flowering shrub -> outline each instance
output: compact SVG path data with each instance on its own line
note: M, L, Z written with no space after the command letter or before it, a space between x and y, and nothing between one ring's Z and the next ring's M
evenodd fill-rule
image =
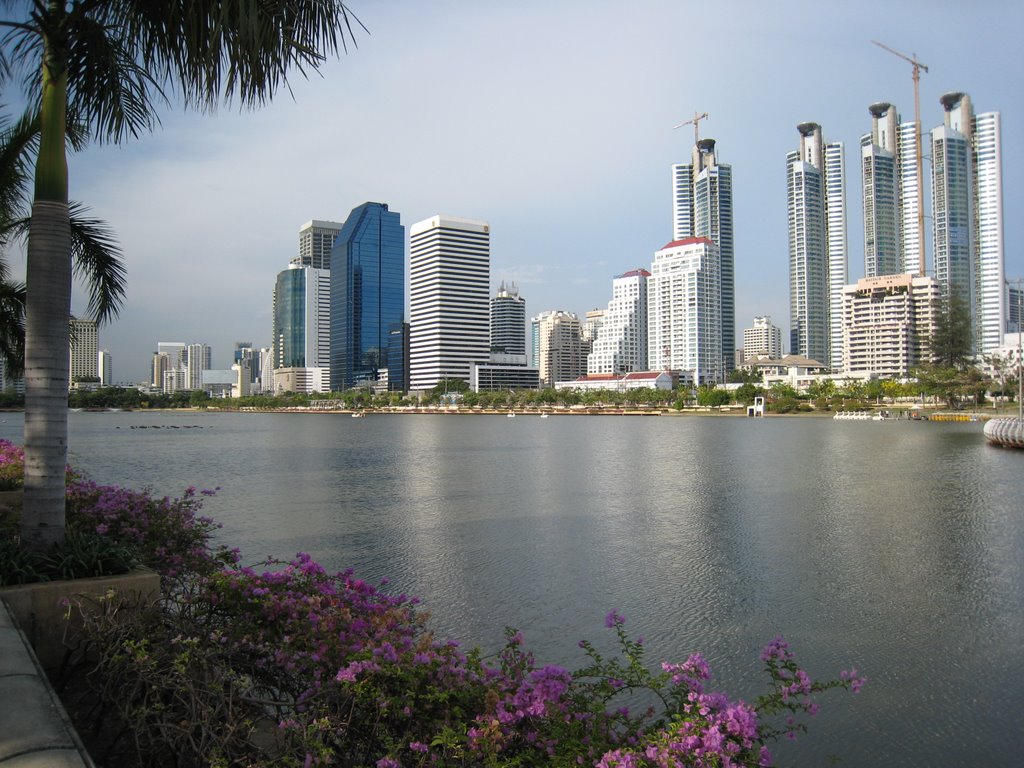
M64 544L44 553L25 552L19 546L19 511L0 508L0 585L28 583L36 581L124 573L139 562L159 571L166 587L171 588L182 578L212 573L237 563L237 553L223 548L212 548L210 541L219 524L200 514L203 497L213 495L216 491L188 488L180 498L157 498L148 492L95 484L68 468L65 515L67 534ZM22 447L0 439L0 487L22 487L24 479L24 456Z
M234 565L238 554L222 548L211 550L210 539L219 526L210 518L199 515L203 496L213 495L216 491L188 488L180 498L156 498L146 491L135 491L116 486L104 486L74 476L67 485L66 519L68 527L95 533L135 547L142 562L160 573L162 577L174 580L188 574L211 574L224 565Z
M24 481L24 456L23 449L9 441L0 439L0 491L15 490L22 488Z
M222 765L465 766L770 766L769 741L807 729L794 716L814 715L816 695L830 688L858 689L863 681L854 671L826 683L814 682L799 668L784 640L775 640L762 655L770 680L770 691L751 705L705 689L711 673L700 654L649 672L642 642L628 638L623 617L612 611L605 623L617 636L619 654L606 659L588 642L581 643L589 662L579 670L537 665L519 633L508 629L506 646L490 661L477 650L464 654L456 643L440 641L429 632L414 599L389 595L346 572L330 575L303 553L290 563L268 562L269 569L231 568L187 582L191 587L166 595L161 612L124 619L116 609L92 616L90 634L104 657L92 673L108 706L115 708L138 750L132 761L153 765L207 761ZM645 693L652 704L636 713L618 703L623 697ZM783 725L771 723L776 715L789 715Z

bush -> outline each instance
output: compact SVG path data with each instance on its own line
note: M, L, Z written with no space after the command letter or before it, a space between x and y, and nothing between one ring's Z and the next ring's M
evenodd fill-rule
M105 612L84 611L91 640L101 659L90 675L100 695L99 725L133 737L119 742L127 763L154 765L219 765L464 766L536 766L588 764L602 766L719 765L770 765L769 742L807 729L802 717L815 714L817 694L832 688L859 688L863 680L853 671L827 683L812 682L780 638L767 647L762 657L770 682L768 691L751 705L705 689L711 673L699 655L648 672L642 642L627 637L624 619L614 611L605 620L617 637L619 654L605 659L589 642L581 642L589 663L574 672L555 666L538 667L519 633L507 629L507 646L490 662L477 649L463 654L456 643L440 641L429 632L414 599L389 595L346 572L330 576L305 554L288 563L268 562L273 570L230 569L190 582L191 587L166 595L158 611L124 617L113 600ZM618 702L643 691L657 705L635 713Z

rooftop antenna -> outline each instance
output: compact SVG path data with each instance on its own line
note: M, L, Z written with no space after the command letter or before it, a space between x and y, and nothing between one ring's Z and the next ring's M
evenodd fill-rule
M701 113L695 113L693 118L685 121L673 127L673 130L692 124L694 128L694 144L696 145L699 140L699 121L710 118L707 112Z
M872 40L871 42L879 47L908 62L912 65L912 76L914 87L915 125L915 140L917 183L918 234L919 252L919 276L925 276L925 252L923 186L923 166L922 157L920 104L919 93L920 71L928 72L928 67L919 61L915 52L909 56L880 42Z

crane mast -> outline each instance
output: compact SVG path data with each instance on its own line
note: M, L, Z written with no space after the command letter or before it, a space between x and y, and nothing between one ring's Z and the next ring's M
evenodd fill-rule
M915 145L917 180L918 245L919 257L919 276L925 276L925 249L923 187L923 168L921 135L922 129L920 111L919 86L921 71L928 72L928 67L919 61L915 52L908 56L880 42L872 40L871 42L886 51L912 64L912 77L914 88L915 126Z
M693 118L685 121L673 127L674 130L691 124L694 126L694 144L696 145L699 140L699 123L701 120L708 119L709 116L707 112L701 113L695 113Z

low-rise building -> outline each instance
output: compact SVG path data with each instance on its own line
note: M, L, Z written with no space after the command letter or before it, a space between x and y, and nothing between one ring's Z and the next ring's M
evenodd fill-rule
M662 371L646 371L642 372L631 372L619 375L606 373L600 374L588 374L569 381L556 382L555 389L561 390L572 389L584 391L596 391L601 390L621 392L634 389L648 388L666 391L672 390L677 379L672 372Z
M302 393L306 394L318 392L322 393L330 391L330 369L326 367L289 367L273 369L273 394L281 394L287 392Z

